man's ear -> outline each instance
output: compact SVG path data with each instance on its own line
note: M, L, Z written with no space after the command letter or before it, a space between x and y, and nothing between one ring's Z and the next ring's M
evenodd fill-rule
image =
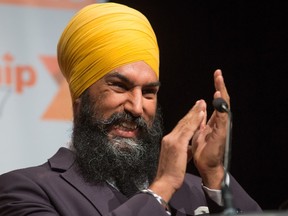
M73 103L73 116L77 116L79 113L81 102L81 97L77 98Z

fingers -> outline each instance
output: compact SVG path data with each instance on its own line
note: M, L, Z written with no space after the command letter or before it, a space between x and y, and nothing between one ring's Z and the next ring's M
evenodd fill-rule
M207 115L206 108L206 104L204 100L198 100L193 107L178 123L171 133L180 140L187 143L187 144L194 134L196 130L200 128L205 126Z
M214 73L214 84L215 88L214 99L217 98L222 97L227 103L230 109L230 98L226 87L222 73L223 72L219 69L216 69ZM217 127L221 127L225 125L226 123L227 118L227 114L225 113L221 113L215 110L212 115L207 124L211 127L215 127L215 124Z
M228 104L229 108L230 106L230 98L226 87L222 73L223 72L219 69L217 69L214 73L214 82L215 90L214 98L222 97Z
M173 167L179 165L177 169L182 168L184 171L186 168L187 159L189 160L190 155L187 155L187 150L189 147L189 143L196 131L201 127L205 127L206 115L206 104L204 100L198 100L195 104L191 110L182 118L171 132L163 137L161 144L161 149L160 162L159 166L167 166L165 171L169 170L168 166ZM173 169L173 175L175 172Z
M227 113L222 113L215 110L212 115L207 124L212 128L213 133L211 134L213 138L217 137L216 141L217 140L225 140L226 134L227 125L228 117ZM214 81L215 89L214 98L217 98L222 97L227 103L230 110L230 99L224 80L221 69L217 69L214 73Z

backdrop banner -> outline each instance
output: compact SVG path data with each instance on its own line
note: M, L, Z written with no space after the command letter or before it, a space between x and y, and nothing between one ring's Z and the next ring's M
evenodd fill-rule
M0 0L0 26L1 30L0 39L0 144L1 148L0 153L0 174L15 169L42 164L57 151L59 147L68 145L70 138L72 127L72 108L70 100L70 96L67 84L59 70L56 56L57 42L61 34L69 20L75 13L79 9L89 4L97 2L90 0L33 0Z

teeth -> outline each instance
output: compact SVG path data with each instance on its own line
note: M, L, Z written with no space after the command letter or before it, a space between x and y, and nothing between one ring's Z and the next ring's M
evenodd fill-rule
M128 129L135 130L137 127L138 126L131 122L123 122L119 125Z

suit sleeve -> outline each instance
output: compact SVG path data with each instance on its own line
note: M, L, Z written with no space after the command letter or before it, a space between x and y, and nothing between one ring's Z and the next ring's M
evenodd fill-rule
M255 200L251 198L251 197L241 186L235 179L233 176L229 175L230 177L230 181L229 188L231 195L232 202L232 206L235 210L237 214L242 213L262 212L261 208ZM220 206L209 197L205 191L205 196L211 213L219 213L224 212L225 208L224 206Z
M49 199L39 185L32 181L24 175L16 172L11 172L0 176L0 216L21 216L27 215L32 216L36 215L47 216L57 216L59 215L55 210L49 203Z
M136 216L134 215L141 216L168 216L167 212L166 212L164 207L152 196L148 194L140 193L135 195L130 199L121 205L112 212L109 216Z
M262 210L261 208L258 204L242 187L236 180L233 176L230 175L230 184L229 188L231 192L232 196L232 201L234 208L240 212L244 213L255 212L262 212Z

